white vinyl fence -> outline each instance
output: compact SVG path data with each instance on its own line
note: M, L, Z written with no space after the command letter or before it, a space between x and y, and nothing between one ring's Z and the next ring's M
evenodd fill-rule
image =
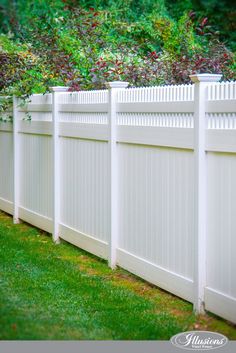
M196 311L201 312L205 309L236 323L236 82L218 83L219 75L202 74L191 77L194 84L188 85L140 88L126 88L126 82L111 82L107 90L70 93L59 87L52 88L52 94L33 95L29 104L22 108L14 98L14 123L0 122L0 209L13 215L15 222L21 219L53 234L54 242L61 238L109 261L109 265L114 268L116 264L170 292L193 303ZM30 121L25 120L27 111L32 116Z

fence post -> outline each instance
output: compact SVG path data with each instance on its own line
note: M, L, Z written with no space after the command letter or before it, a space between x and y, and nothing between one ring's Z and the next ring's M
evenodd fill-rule
M59 111L58 107L59 101L59 93L68 91L68 87L63 87L57 86L59 87L51 87L52 95L52 127L53 149L53 234L52 232L54 242L59 244L59 232L60 210L60 157L59 134Z
M109 254L108 261L109 265L113 270L116 266L116 253L118 237L118 185L117 154L117 149L116 142L117 144L116 131L116 112L117 90L123 89L127 87L129 83L120 81L116 81L112 82L108 82L107 84L109 96L108 97L108 102L109 106L108 111L109 140L109 168L110 176L109 174L110 186L110 231Z
M194 217L195 221L194 232L195 230L194 239L194 255L195 253L194 269L195 273L194 278L194 309L196 313L204 313L204 291L206 284L206 236L207 214L207 164L205 147L206 137L206 103L207 87L210 83L219 81L222 75L210 74L198 74L189 76L195 85L194 90L194 165L195 171L194 175L195 179L194 196L195 194Z
M19 132L18 134L19 126L19 119L17 105L18 107L18 98L15 96L13 96L13 223L18 225L19 221Z

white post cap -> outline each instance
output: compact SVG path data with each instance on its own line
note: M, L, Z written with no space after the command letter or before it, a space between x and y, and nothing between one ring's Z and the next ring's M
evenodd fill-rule
M126 88L129 84L129 82L119 81L113 81L111 82L106 82L106 85L108 89L113 88Z
M53 92L64 92L68 91L69 87L61 86L52 86L54 87L50 87L50 90Z
M212 74L204 73L202 74L197 74L191 75L189 76L193 83L202 82L217 82L221 79L222 75L223 74Z

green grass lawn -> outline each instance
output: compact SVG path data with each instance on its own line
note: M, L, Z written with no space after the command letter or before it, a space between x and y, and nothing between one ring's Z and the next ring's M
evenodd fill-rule
M192 305L147 283L123 270L119 269L115 271L110 270L105 262L63 241L60 245L55 245L47 234L26 224L13 225L11 218L4 213L0 213L0 317L0 338L6 340L20 339L29 340L76 340L91 339L106 340L110 339L137 340L164 340L179 332L191 329L204 329L221 332L231 339L236 339L236 328L225 321L211 315L195 317L192 313Z

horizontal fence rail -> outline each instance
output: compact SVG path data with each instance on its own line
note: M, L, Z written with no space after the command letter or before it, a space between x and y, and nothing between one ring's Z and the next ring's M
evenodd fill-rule
M52 234L55 243L61 238L108 261L112 269L117 265L172 293L193 303L196 312L208 310L226 319L236 323L236 136L236 82L218 82L220 75L201 74L192 76L193 85L185 85L141 88L127 88L128 82L109 82L106 90L77 92L67 92L65 87L53 87L51 93L34 95L24 104L14 97L13 109L1 114L0 129L0 208L13 216L16 223L21 219ZM8 116L13 115L13 124L8 120Z

